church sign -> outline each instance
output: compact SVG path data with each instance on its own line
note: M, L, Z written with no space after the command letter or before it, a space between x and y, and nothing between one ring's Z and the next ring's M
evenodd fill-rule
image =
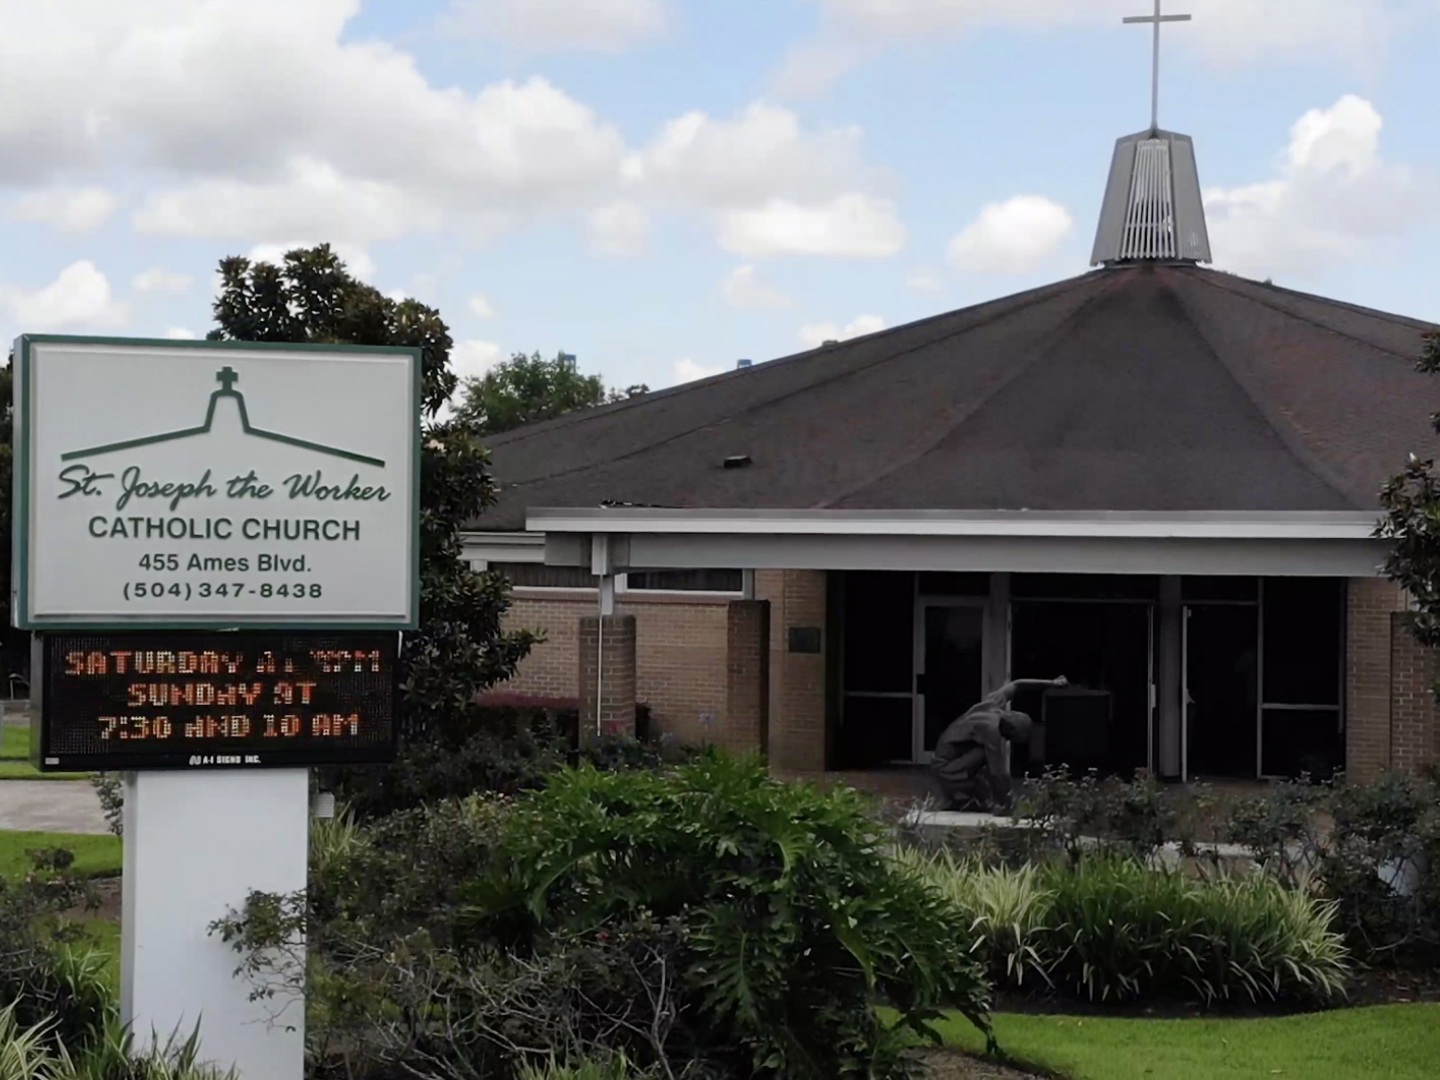
M420 357L418 349L125 340L34 335L16 342L15 531L12 582L14 623L22 629L157 627L410 629L418 620L418 438Z

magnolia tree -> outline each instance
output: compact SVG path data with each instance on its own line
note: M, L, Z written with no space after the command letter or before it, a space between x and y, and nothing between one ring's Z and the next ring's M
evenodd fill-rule
M509 603L507 585L499 576L474 573L463 559L460 530L494 502L495 491L477 426L462 417L442 422L435 418L458 384L449 366L452 338L438 311L413 299L394 300L355 278L328 245L289 251L279 266L232 256L221 261L222 288L213 306L217 327L207 335L212 340L401 346L419 346L423 352L421 489L420 496L420 628L406 635L403 653L402 727L408 740L454 748L473 736L477 723L476 692L512 675L536 638L527 632L506 632L500 623Z
M1376 535L1391 542L1391 549L1383 567L1388 577L1408 591L1412 606L1406 617L1412 633L1423 645L1440 648L1440 478L1433 458L1412 453L1404 470L1383 487L1380 501L1385 512ZM1417 366L1423 373L1440 374L1440 334L1429 334ZM1440 434L1440 413L1432 415L1432 425ZM1440 685L1432 687L1440 697Z

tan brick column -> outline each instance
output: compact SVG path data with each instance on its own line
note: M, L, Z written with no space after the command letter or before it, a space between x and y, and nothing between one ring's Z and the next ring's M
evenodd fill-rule
M825 669L826 573L822 570L757 571L756 595L771 601L771 632L770 641L771 673L770 760L773 768L782 773L819 773L826 768ZM801 652L791 650L792 630L820 632L819 652Z
M633 615L605 616L603 627L603 676L600 680L599 729L603 734L633 736L635 732L636 676L636 621ZM596 730L597 657L601 650L597 636L601 627L598 615L579 619L578 645L579 660L580 733L581 743L594 738Z
M769 647L771 606L767 600L730 601L727 611L726 710L718 742L731 752L740 755L768 754L770 681L770 651Z
M1403 625L1403 614L1391 614L1391 666L1392 696L1390 706L1390 767L1403 773L1418 775L1437 762L1437 734L1440 730L1432 687L1437 672L1435 652L1420 645Z
M1351 779L1361 782L1370 781L1389 768L1391 759L1392 639L1392 618L1402 607L1401 592L1392 582L1376 578L1356 578L1348 581L1346 639L1346 772Z

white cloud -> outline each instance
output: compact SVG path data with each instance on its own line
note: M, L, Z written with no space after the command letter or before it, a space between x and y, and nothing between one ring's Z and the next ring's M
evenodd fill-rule
M193 282L193 278L187 274L168 271L161 268L151 268L135 276L132 283L136 290L142 292L169 292L176 293L185 291Z
M163 336L168 339L179 340L184 340L197 339L198 335L188 329L181 327L171 327L166 330Z
M822 94L857 65L861 58L860 50L854 45L829 40L800 45L789 54L775 80L775 92L782 97L808 97Z
M1356 255L1381 236L1398 234L1427 213L1434 200L1434 186L1404 167L1385 163L1379 152L1383 118L1368 100L1347 94L1328 109L1311 109L1294 124L1278 178L1235 188L1215 188L1205 191L1208 223L1217 266L1256 276L1284 273L1305 275Z
M455 343L451 349L450 360L450 368L462 381L467 378L480 377L506 358L499 344L482 340L463 340Z
M632 201L619 201L596 209L586 216L586 228L592 250L599 254L622 257L641 254L646 248L650 227L649 215L641 205Z
M498 225L536 213L594 203L596 189L613 187L626 144L616 129L543 78L494 83L474 93L429 84L409 54L372 36L346 37L360 0L246 0L245 4L175 0L122 4L101 0L48 0L43 4L0 4L0 182L29 184L114 162L174 177L173 186L152 196L135 217L140 229L157 234L221 238L308 234L359 244L441 224L486 236Z
M859 156L861 129L850 127L807 133L794 112L757 101L733 120L717 120L702 112L690 112L667 123L646 151L627 156L622 169L627 181L649 191L701 205L730 206L753 204L778 196L806 201L829 197L854 187L866 178Z
M1184 48L1195 48L1221 62L1250 61L1271 53L1311 55L1320 52L1342 55L1364 55L1386 42L1395 29L1394 7L1383 0L1189 0L1183 10L1193 14L1195 21L1167 36ZM1137 14L1134 0L865 0L820 0L829 18L831 32L849 41L872 42L878 38L924 39L994 26L1046 30L1076 25L1117 25L1122 17Z
M746 265L736 268L722 279L721 288L722 294L731 306L739 308L784 308L792 305L793 301L788 295L758 278L754 266Z
M843 328L833 323L810 324L802 327L799 334L801 342L809 349L817 348L828 341L844 341L884 330L887 324L882 317L874 315L861 315Z
M722 248L745 256L809 255L884 258L898 253L905 246L907 235L891 201L851 192L820 204L803 205L784 199L773 199L758 208L728 211L722 215L720 241Z
M942 290L943 282L937 277L928 273L917 273L908 278L906 284L914 292L927 294L936 293Z
M53 282L35 291L6 286L0 287L0 300L22 332L46 332L77 328L109 328L123 324L126 317L125 305L114 300L109 282L90 260L79 260L64 268Z
M616 51L666 32L669 18L668 4L660 0L470 0L456 0L441 21L442 30L494 38L539 51L574 49Z
M102 187L60 188L38 191L22 196L11 205L9 212L13 218L51 225L66 233L76 234L90 232L104 224L120 204L119 198L103 188Z
M976 219L951 241L948 256L952 265L969 272L1015 274L1032 272L1042 267L1056 252L1075 227L1073 218L1063 206L1043 196L1023 195L985 206Z
M723 373L727 368L720 366L712 366L702 365L691 358L687 357L677 361L672 365L673 385L694 381Z
M412 231L436 229L443 219L437 207L421 205L396 184L357 180L342 176L332 165L314 159L298 158L289 165L286 178L263 184L231 179L204 180L186 187L155 193L134 215L135 228L142 233L195 238L232 239L257 235L286 235L307 232L359 244L398 237Z
M370 282L376 271L376 265L365 248L342 242L330 244L350 273L359 280ZM316 240L293 240L281 243L264 243L253 246L247 256L251 262L267 262L278 266L283 264L285 253L298 248L313 248L323 241Z
M481 294L474 294L467 302L467 306L471 314L482 320L487 320L494 317L495 312L487 297Z

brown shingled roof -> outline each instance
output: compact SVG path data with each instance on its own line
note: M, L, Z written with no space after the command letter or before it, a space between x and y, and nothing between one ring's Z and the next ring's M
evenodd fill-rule
M1382 480L1400 468L1408 453L1434 447L1428 415L1440 408L1440 383L1414 370L1427 324L1188 266L1143 265L1098 271L1049 286L835 345L506 433L491 442L501 501L475 525L486 530L521 530L527 507L588 507L604 503L734 509L1331 510L1373 509ZM724 468L731 455L748 455L748 467Z

